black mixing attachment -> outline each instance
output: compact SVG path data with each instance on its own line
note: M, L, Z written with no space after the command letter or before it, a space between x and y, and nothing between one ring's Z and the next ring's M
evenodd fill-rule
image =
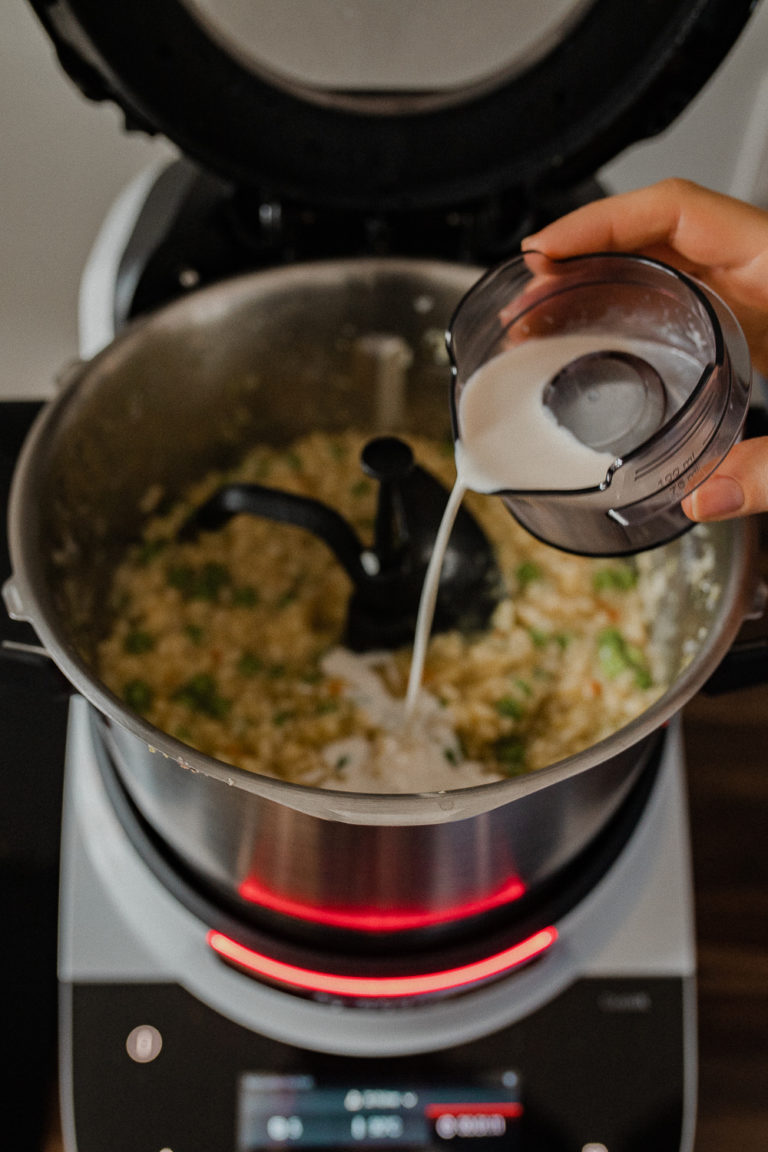
M214 531L243 513L301 527L324 541L352 580L353 590L348 605L344 643L354 651L391 649L412 641L422 586L448 496L445 487L415 461L411 448L399 438L388 436L371 439L361 453L362 472L379 483L373 547L366 548L350 524L336 510L313 498L258 484L227 484L218 489L181 527L181 539L192 540L201 531ZM502 582L491 545L477 521L466 508L459 509L442 564L433 631L485 629L501 594Z

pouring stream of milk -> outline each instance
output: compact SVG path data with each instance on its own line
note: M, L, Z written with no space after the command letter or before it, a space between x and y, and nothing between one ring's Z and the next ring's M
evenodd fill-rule
M467 489L457 478L449 497L439 528L425 577L420 598L405 706L406 724L413 718L422 680L427 646L429 641L439 585L440 574L447 545L456 516Z
M423 676L426 651L430 636L444 554L459 507L468 489L485 494L503 490L573 490L600 485L615 457L596 451L580 442L569 430L559 424L543 402L544 387L564 366L585 353L620 347L616 338L589 333L534 339L512 347L490 360L469 378L459 398L459 423L462 438L456 444L457 479L449 497L435 541L421 594L405 706L406 724L413 718Z

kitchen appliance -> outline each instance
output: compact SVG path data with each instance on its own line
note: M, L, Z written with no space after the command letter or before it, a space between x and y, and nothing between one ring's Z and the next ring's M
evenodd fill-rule
M453 948L401 955L394 967L388 954L350 956L318 946L292 946L244 931L201 898L169 864L127 800L89 707L79 698L72 703L64 834L60 971L62 1006L62 1104L66 1144L76 1149L233 1149L243 1152L287 1147L460 1147L612 1150L692 1148L695 1111L695 969L681 747L677 723L622 817L575 874L557 888L541 926L465 940L461 960Z
M82 1152L102 1145L95 1068L79 1062L90 1050L108 1072L171 1069L160 1061L173 1049L164 1013L137 1016L129 1003L145 982L171 1010L181 981L181 1018L198 1020L200 1049L244 1053L227 1070L218 1105L167 1107L169 1083L142 1079L129 1121L106 1101L107 1123L121 1116L111 1142L130 1141L140 1113L152 1124L151 1137L174 1147L153 1120L172 1114L189 1126L182 1139L214 1147L272 1147L300 1141L318 1113L326 1147L347 1139L421 1146L431 1140L501 1140L504 1146L571 1146L546 1079L562 1081L590 1062L582 1042L599 1028L604 1063L563 1108L582 1147L633 1148L646 1130L657 1147L689 1147L693 1110L690 993L692 968L679 745L649 737L645 753L582 843L570 845L551 891L544 875L532 906L516 904L514 889L465 910L472 937L431 935L393 950L391 934L413 925L388 923L388 948L379 961L379 932L348 955L349 925L329 925L330 958L301 933L284 933L296 910L276 906L256 923L187 867L127 789L114 763L135 750L130 729L106 728L76 699L70 731L62 919L62 1002L70 1004L63 1061L68 1140ZM637 26L630 35L616 18L621 5L570 5L532 54L492 77L472 75L469 88L435 93L410 79L392 106L391 75L369 92L336 92L316 77L308 89L272 66L247 69L225 26L200 7L167 3L156 28L131 4L105 22L94 4L39 5L64 62L91 94L117 96L133 119L160 127L211 170L204 174L185 160L143 186L140 211L99 243L117 265L113 289L104 297L116 326L208 281L300 258L378 253L485 261L506 254L534 221L598 191L588 178L603 157L675 116L737 35L751 7L708 5L696 28L708 51L678 55L681 30L693 36L694 26L683 9L637 13L654 67L637 67ZM634 1087L619 1075L598 1133L589 1122L601 1109L593 1086L637 1047L642 1036L663 1100L643 1094L643 1105L629 1103ZM631 915L617 920L642 869L632 852L647 834L653 844L645 860L671 859L663 883L651 867L635 907L655 907L638 940ZM581 84L584 57L611 45L611 75L626 99ZM121 1002L132 1025L93 1050L90 1020L115 1018ZM514 149L509 145L509 121L528 90L528 117ZM550 120L558 127L546 159L530 137ZM592 953L603 912L615 935L602 958ZM582 1040L558 1066L551 1034ZM657 1027L664 1035L670 1075L659 1078ZM155 927L161 930L163 961L145 954ZM570 79L579 95L563 115L563 85ZM242 968L263 966L256 978L226 968L219 955ZM109 829L104 855L87 851ZM733 619L745 609L747 594L731 602ZM144 959L130 960L124 929ZM116 877L120 894L116 920L110 911ZM213 116L212 78L224 105ZM491 1035L502 1045L498 1058L488 1051ZM356 1080L362 1060L373 1079ZM191 973L202 956L202 985ZM206 1116L226 1117L208 1131ZM179 65L176 44L191 53ZM194 1048L190 1032L175 1043Z
M353 426L375 436L392 430L450 435L445 355L435 358L435 343L473 270L466 266L390 258L324 261L267 269L207 287L138 319L86 364L76 367L61 394L38 418L20 456L11 493L9 535L13 572L3 591L12 616L29 620L59 669L105 718L113 760L134 802L181 862L250 918L267 914L293 932L296 919L312 922L332 909L347 929L369 931L371 910L378 911L382 933L403 914L423 928L454 924L461 908L496 906L522 885L529 894L554 878L609 823L651 755L659 730L712 674L752 606L755 580L750 525L737 520L691 532L647 556L648 582L665 588L652 617L659 678L668 689L619 731L554 765L477 787L419 795L370 795L303 786L230 766L159 730L95 676L96 646L108 625L108 591L125 543L139 534L148 482L171 501L210 469L225 466L249 443L290 444L309 429L333 433ZM412 352L412 361L395 387L390 364L383 388L367 357L360 375L359 347L387 324Z

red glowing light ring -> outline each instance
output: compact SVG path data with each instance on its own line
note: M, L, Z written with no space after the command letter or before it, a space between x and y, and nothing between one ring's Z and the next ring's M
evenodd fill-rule
M281 961L248 948L220 932L211 930L207 936L208 945L223 959L252 974L303 992L319 993L358 999L383 998L405 998L452 991L499 976L539 956L555 942L558 934L556 927L551 926L541 930L525 940L489 957L450 969L404 976L359 976L311 970Z
M389 910L355 911L327 908L317 908L279 895L251 880L244 880L239 887L239 895L251 904L258 905L280 914L329 927L375 933L409 931L467 919L521 899L526 890L522 882L515 878L490 896L469 902L444 912L429 911Z

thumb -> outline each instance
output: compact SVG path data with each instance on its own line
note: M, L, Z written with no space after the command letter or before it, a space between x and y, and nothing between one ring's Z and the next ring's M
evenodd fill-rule
M688 517L695 521L721 520L755 513L768 511L768 438L756 438L738 443L731 450L716 471L681 502L683 510Z

